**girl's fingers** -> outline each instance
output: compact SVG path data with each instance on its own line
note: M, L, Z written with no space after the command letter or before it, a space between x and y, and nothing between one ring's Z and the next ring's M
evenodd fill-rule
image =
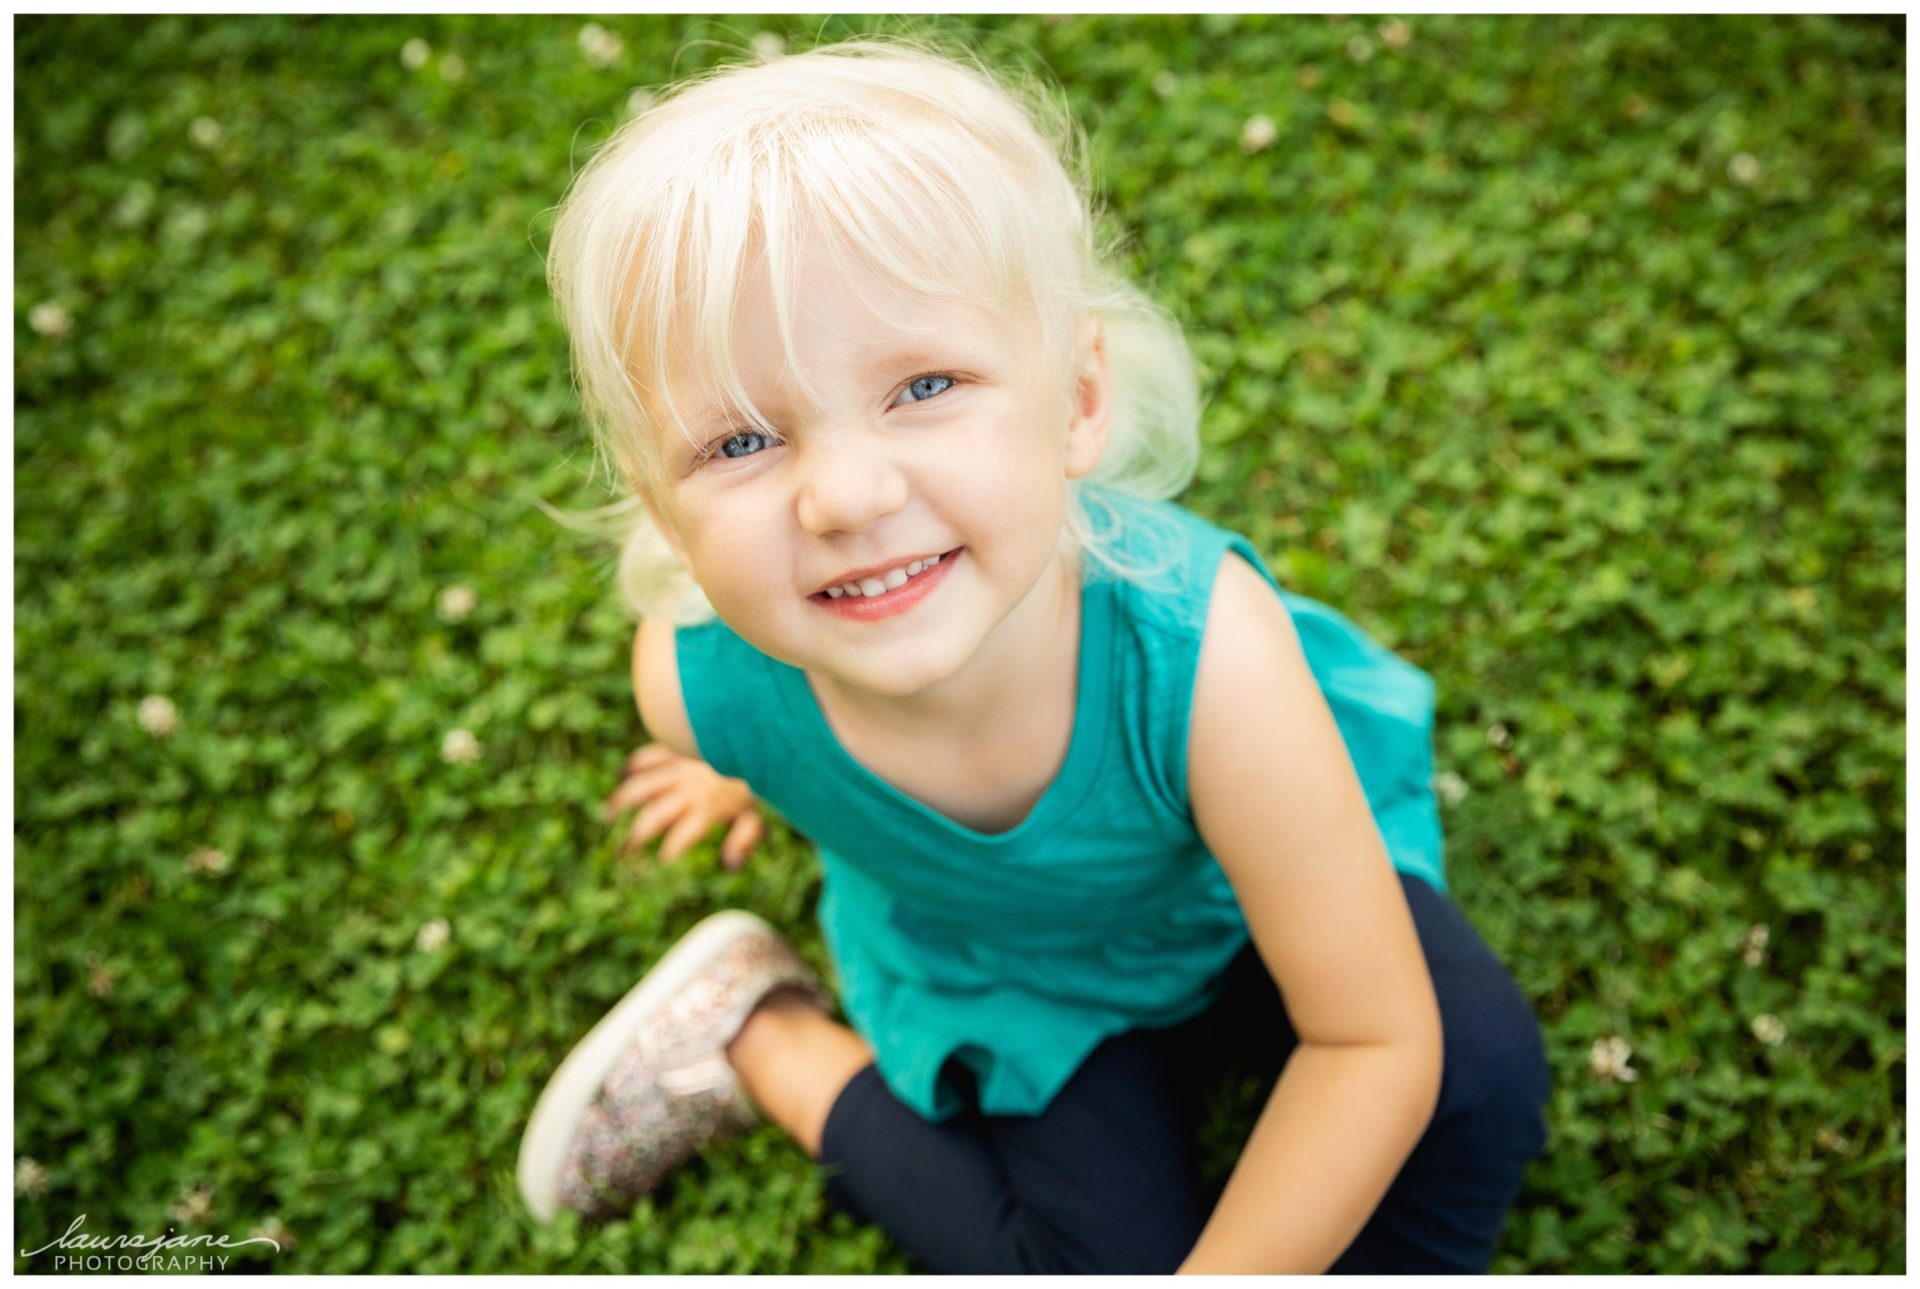
M722 862L728 869L737 869L745 863L747 856L763 835L763 825L758 813L748 810L737 817L722 843Z
M676 795L663 798L654 802L640 812L629 830L627 839L622 848L623 853L631 854L640 851L648 841L683 813L684 805Z
M663 863L673 863L693 846L699 842L709 830L712 821L699 812L689 812L681 817L668 832L658 852Z
M623 765L623 773L630 774L639 769L674 758L677 755L663 744L655 742L647 744L631 753Z
M665 765L641 771L624 780L604 802L601 811L603 820L609 821L618 814L640 805L672 784L679 775L679 768L672 765Z

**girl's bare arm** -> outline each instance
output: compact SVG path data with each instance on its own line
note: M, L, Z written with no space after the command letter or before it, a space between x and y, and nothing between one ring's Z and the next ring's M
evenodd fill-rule
M1438 1101L1443 1055L1438 1003L1410 911L1337 726L1305 659L1285 606L1252 566L1228 553L1217 575L1201 659L1189 735L1189 795L1198 828L1235 889L1259 953L1276 982L1299 1040L1202 1235L1180 1270L1191 1273L1320 1273L1355 1239L1424 1132Z
M682 757L701 759L686 710L679 677L673 625L662 619L642 619L637 631L632 656L632 675L636 703L643 725L654 738Z
M603 817L610 821L625 810L639 808L622 846L623 853L635 853L656 835L666 833L659 851L662 862L673 862L720 824L730 825L721 845L724 865L738 868L765 833L750 787L742 780L720 775L700 758L681 693L671 624L645 619L636 635L632 666L636 700L643 723L657 741L638 748L624 763L622 781L603 805Z

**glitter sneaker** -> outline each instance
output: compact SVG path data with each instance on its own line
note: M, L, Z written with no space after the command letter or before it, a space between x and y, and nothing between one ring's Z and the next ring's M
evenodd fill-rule
M517 1172L521 1195L537 1220L549 1223L563 1206L595 1219L618 1216L711 1140L746 1132L759 1120L726 1057L726 1049L759 1001L778 988L796 987L828 1013L833 1007L815 975L771 926L749 912L729 910L711 915L691 929L567 1056L539 1098L521 1144Z

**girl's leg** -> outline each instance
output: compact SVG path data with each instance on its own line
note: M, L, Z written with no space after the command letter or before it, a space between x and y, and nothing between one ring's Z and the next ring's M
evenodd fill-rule
M1176 1270L1198 1240L1203 1218L1186 1101L1156 1042L1146 1032L1134 1031L1109 1038L1090 1056L1041 1116L986 1116L982 1122L1030 1224L1031 1249L1025 1268L1044 1272L1162 1274Z
M1166 1069L1153 1045L1137 1032L1110 1039L1094 1052L1041 1116L983 1116L971 1107L943 1123L928 1123L894 1097L871 1065L857 1074L834 1106L824 1128L821 1159L835 1168L827 1192L838 1207L880 1226L923 1267L937 1274L990 1273L1171 1272L1198 1237L1200 1215L1186 1130Z
M936 1273L1025 1270L1044 1244L1044 1233L1018 1205L1001 1166L982 1134L980 1116L970 1112L935 1126L893 1097L879 1076L869 1048L859 1036L793 993L774 993L754 1011L727 1052L748 1096L810 1155L828 1165L828 1196L837 1207L881 1227L914 1258Z
M1439 1103L1429 1127L1359 1236L1330 1269L1334 1273L1485 1272L1529 1160L1542 1154L1546 1139L1543 1112L1552 1086L1540 1029L1528 1000L1458 907L1419 877L1401 873L1401 881L1424 951L1442 1014L1444 1069ZM1238 1057L1267 1075L1277 1075L1298 1042L1277 989L1251 946L1234 962L1220 1000L1201 1018L1162 1033L1189 1086L1201 1086L1227 1058Z
M819 1158L822 1127L836 1098L860 1069L873 1061L871 1049L855 1031L832 1020L800 992L784 989L773 992L758 1004L727 1048L726 1055L747 1095L767 1117L780 1125L811 1157Z

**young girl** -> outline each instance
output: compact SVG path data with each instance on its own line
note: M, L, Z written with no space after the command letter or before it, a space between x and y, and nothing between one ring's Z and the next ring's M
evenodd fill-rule
M626 124L579 175L556 223L549 265L589 416L646 511L623 571L645 614L633 654L638 707L655 742L633 756L609 810L642 806L635 841L665 832L669 858L724 821L729 863L758 839L757 796L818 845L825 878L819 912L844 1013L766 923L734 910L696 926L574 1050L542 1095L522 1146L519 1182L533 1212L618 1213L711 1139L770 1117L828 1168L832 1202L883 1227L928 1271L1296 1272L1485 1270L1527 1161L1543 1149L1548 1069L1528 1001L1446 896L1431 788L1432 682L1328 608L1279 588L1250 543L1173 505L1198 456L1193 370L1177 329L1105 265L1084 192L1061 161L1070 126L961 60L859 41L709 75ZM1216 1207L1203 1212L1191 1141L1196 1091L1235 1057L1279 1076Z

